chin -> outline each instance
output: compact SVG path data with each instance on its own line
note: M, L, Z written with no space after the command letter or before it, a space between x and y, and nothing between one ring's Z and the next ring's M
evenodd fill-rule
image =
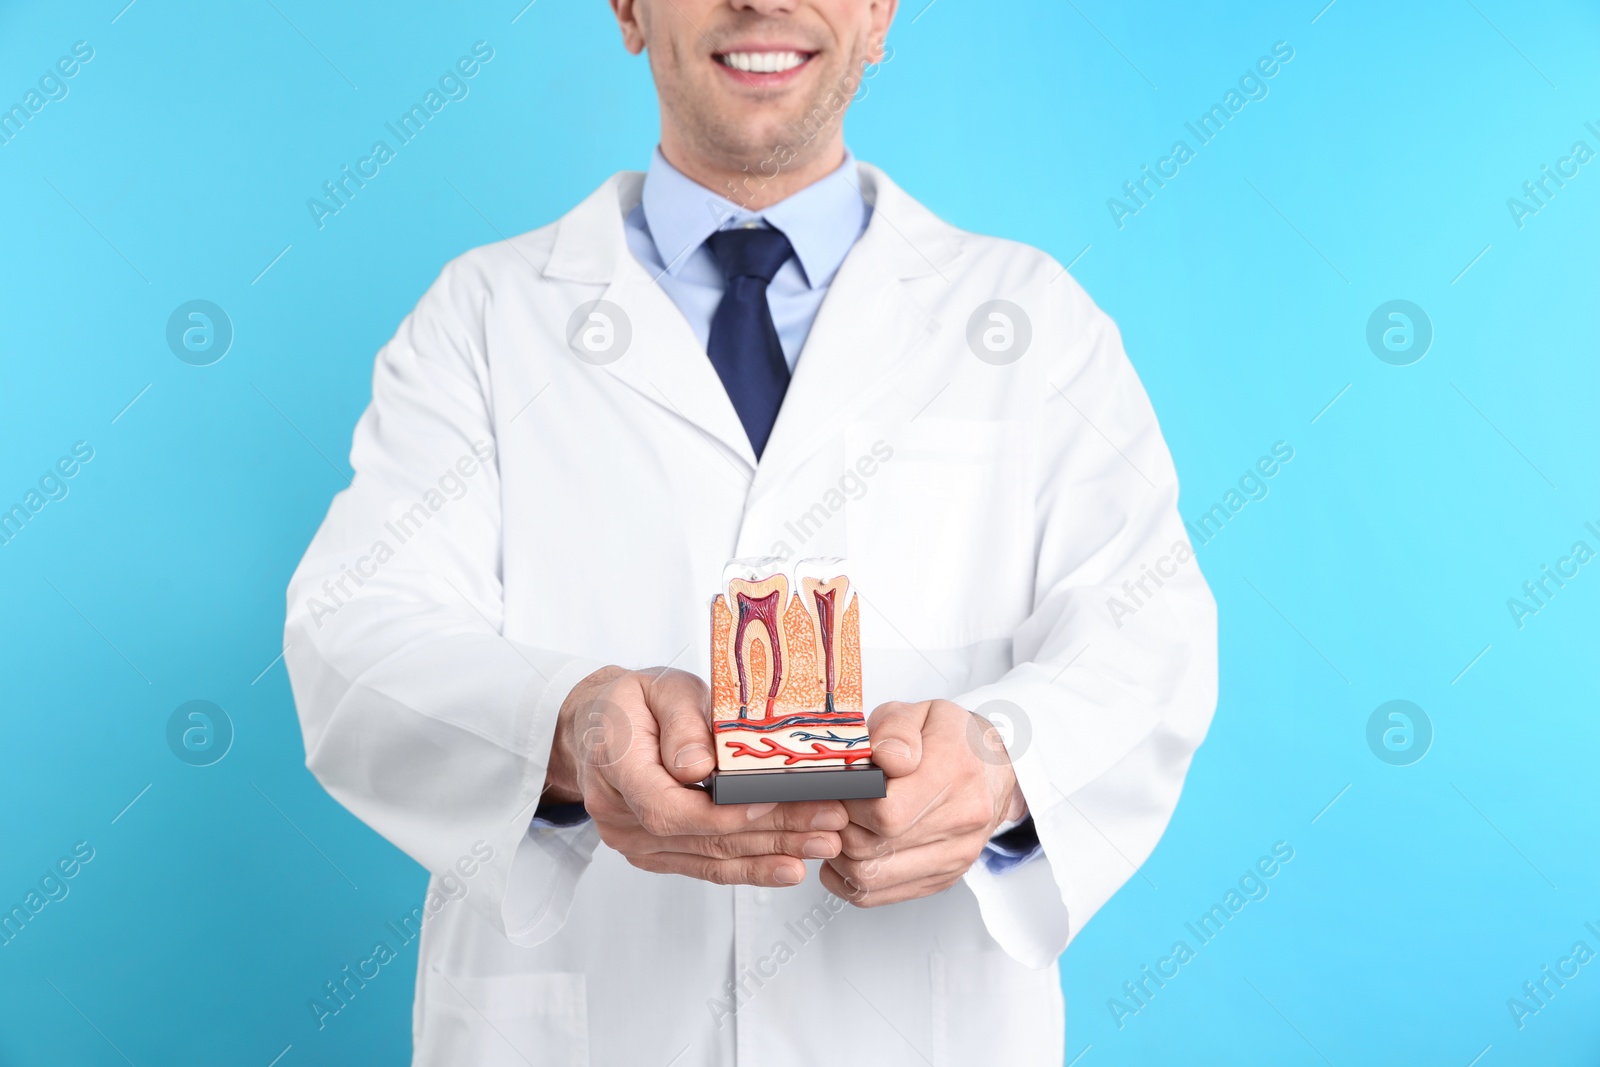
M740 164L749 164L753 170L755 162L767 160L780 150L784 150L785 165L810 157L837 128L843 113L833 114L824 106L786 101L782 107L754 108L747 105L739 108L723 125L725 136L723 143L731 152L741 157Z

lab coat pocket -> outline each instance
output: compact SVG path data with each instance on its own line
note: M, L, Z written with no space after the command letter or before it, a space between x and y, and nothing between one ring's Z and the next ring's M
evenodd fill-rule
M884 644L909 644L920 651L961 648L981 641L1007 637L1030 609L1032 569L1031 439L1024 424L1008 421L939 420L925 417L911 423L852 426L847 445L849 455L875 455L882 459L860 496L847 504L847 540L851 566L862 598L890 629L877 636ZM874 636L865 628L862 640L872 644Z
M937 1067L956 1067L977 1062L1003 1064L1013 1067L1058 1067L1063 1062L1064 1005L1056 966L1034 970L1024 967L996 948L991 950L959 950L930 953L930 975L932 995L932 1063Z
M445 974L437 965L430 964L414 1064L431 1066L436 1064L519 1065L530 1062L563 1067L587 1067L589 1060L585 976L580 973L541 973L480 977Z

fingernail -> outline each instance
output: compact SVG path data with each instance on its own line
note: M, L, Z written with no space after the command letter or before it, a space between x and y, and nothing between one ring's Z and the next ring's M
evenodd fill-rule
M891 755L909 758L912 754L909 745L903 740L891 738L876 746L879 752Z
M804 869L785 865L776 869L774 877L776 881L785 885L795 885L804 877Z
M758 819L774 810L778 806L774 803L767 803L752 805L747 808L747 820L753 821Z
M692 766L711 758L711 753L706 745L695 743L683 747L677 754L675 766L681 768Z
M803 855L809 858L830 858L835 854L836 850L832 842L825 838L813 838L807 840L802 847Z
M847 816L842 812L835 810L822 811L815 816L812 822L813 829L819 830L836 831L844 829L848 822Z

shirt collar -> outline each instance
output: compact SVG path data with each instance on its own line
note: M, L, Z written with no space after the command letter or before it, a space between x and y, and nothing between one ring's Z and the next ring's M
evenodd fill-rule
M843 163L835 171L768 208L752 212L693 181L670 164L657 147L643 183L641 209L651 237L668 272L676 277L690 257L712 233L760 219L783 232L789 239L810 288L828 285L865 227L870 210L855 186L856 162L847 149Z

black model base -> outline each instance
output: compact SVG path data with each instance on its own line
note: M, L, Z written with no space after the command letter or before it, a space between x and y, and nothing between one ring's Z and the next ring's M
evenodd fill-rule
M869 764L863 766L775 770L739 770L714 772L710 780L711 797L716 804L748 804L772 802L865 799L883 798L886 794L886 778L881 769Z

